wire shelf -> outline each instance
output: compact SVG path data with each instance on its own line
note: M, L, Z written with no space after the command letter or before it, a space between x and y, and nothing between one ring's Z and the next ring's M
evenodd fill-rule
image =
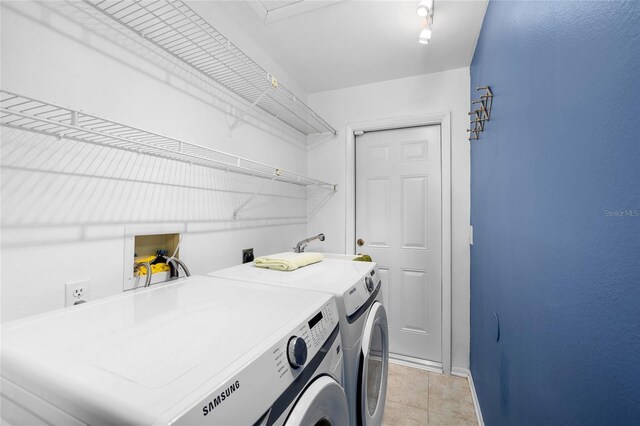
M337 134L336 130L285 87L271 74L262 68L228 39L183 2L179 0L145 0L141 1L121 0L84 0L84 1L211 79L232 92L252 106L257 106L305 135L326 133Z
M335 191L335 185L248 159L198 145L178 140L56 105L0 89L0 124L7 127L21 129L72 140L83 142L190 163L211 168L303 186L312 186Z

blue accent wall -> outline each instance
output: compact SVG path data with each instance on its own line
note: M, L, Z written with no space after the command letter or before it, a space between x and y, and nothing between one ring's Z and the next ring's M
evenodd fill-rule
M474 241L471 252L471 369L486 425L640 425L640 2L558 2L490 1L471 68L472 98L478 98L475 86L490 85L495 96L492 115L484 133L471 146L471 198ZM501 339L496 340L498 314Z

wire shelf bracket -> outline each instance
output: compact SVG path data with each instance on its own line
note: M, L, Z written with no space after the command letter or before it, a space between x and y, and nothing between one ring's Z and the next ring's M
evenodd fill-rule
M0 89L0 125L11 128L19 129L76 141L183 162L254 177L276 181L301 186L312 186L335 192L337 185L315 179L256 161L199 145L164 136L81 112Z
M259 190L255 192L246 200L237 207L233 212L233 219L237 219L238 213L248 204L254 199L265 192L272 184L280 171L276 170L276 175L269 181Z
M83 1L202 74L229 91L237 98L251 108L257 107L305 135L328 133L336 135L337 131L283 85L279 83L271 90L275 77L260 66L222 34L181 0L145 0L139 1L85 0Z
M235 119L231 125L230 125L228 130L233 131L236 126L248 115L251 110L255 109L255 108L258 104L269 91L273 90L273 88L272 88L265 90L251 105L248 110L245 110L240 113Z

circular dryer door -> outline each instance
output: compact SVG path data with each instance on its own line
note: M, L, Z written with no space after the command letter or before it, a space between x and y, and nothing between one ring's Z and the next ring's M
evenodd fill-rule
M328 376L321 376L305 389L292 410L286 422L286 425L335 426L349 425L349 415L347 401L345 393L343 389L335 380Z
M376 301L371 307L363 330L362 347L360 357L360 365L358 389L358 407L359 425L380 425L383 419L387 384L389 347L387 315L384 306Z

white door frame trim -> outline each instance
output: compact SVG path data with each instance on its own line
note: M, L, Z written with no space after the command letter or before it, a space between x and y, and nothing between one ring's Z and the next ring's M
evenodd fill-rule
M451 374L451 346L452 342L451 329L451 243L452 239L451 230L451 122L450 111L440 113L426 113L418 115L386 118L347 124L345 135L346 140L345 213L346 220L345 229L345 254L355 254L355 237L355 131L376 131L427 125L441 125L442 221L442 239L441 244L442 256L442 367L445 374Z

